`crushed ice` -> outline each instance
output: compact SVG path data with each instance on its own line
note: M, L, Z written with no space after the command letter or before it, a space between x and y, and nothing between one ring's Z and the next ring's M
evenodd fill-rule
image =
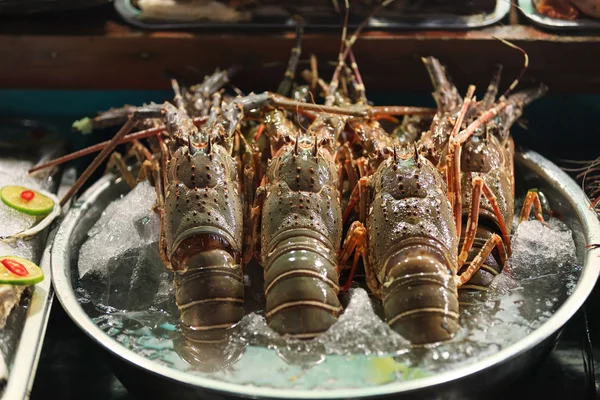
M551 218L548 227L534 220L517 225L512 242L513 253L505 269L485 292L461 293L461 329L451 342L412 349L407 341L388 327L378 316L366 291L359 288L350 291L348 305L336 323L324 334L312 341L300 341L282 337L268 327L259 307L244 317L227 345L228 360L211 361L207 358L199 364L197 355L189 362L182 349L180 332L163 328L177 324L177 312L156 308L157 304L175 304L170 277L165 271L157 252L159 221L152 209L155 199L154 189L144 182L123 198L112 203L90 231L90 237L81 249L79 267L84 289L80 297L95 304L101 315L95 320L105 331L127 347L159 362L196 373L210 373L214 378L231 382L274 387L319 387L326 388L363 386L367 384L347 364L348 359L378 360L397 369L392 379L404 379L447 370L491 355L529 334L553 314L575 285L580 272L571 231L560 221ZM273 380L271 373L265 374L264 368L277 370L279 378ZM367 369L373 366L364 360Z
M536 220L526 221L518 225L512 241L513 255L508 263L508 267L514 278L519 280L538 279L550 275L557 274L564 270L572 267L576 258L576 253L571 231L561 222L555 219L551 219L548 227Z
M156 199L155 189L145 181L139 184L124 197L111 203L88 233L89 237L81 248L78 267L80 276L93 303L131 311L144 310L170 301L172 287L170 275L163 266L158 249L158 243L160 227L160 219L153 209Z
M345 355L349 354L380 355L400 354L406 351L410 345L408 341L403 338L389 327L380 317L375 314L372 303L366 291L360 288L350 290L350 300L348 305L334 325L325 333L311 341L302 341L283 337L268 327L264 317L255 313L249 314L243 318L239 325L241 329L239 335L236 339L251 345L307 352L315 351L330 354Z

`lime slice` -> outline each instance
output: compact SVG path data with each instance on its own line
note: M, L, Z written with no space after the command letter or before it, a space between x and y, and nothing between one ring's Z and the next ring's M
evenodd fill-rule
M19 257L9 256L0 256L0 284L23 285L32 285L41 282L44 278L44 274L40 267L28 260Z
M54 208L55 202L48 197L36 191L20 186L4 186L0 192L0 199L8 206L26 214L37 216L43 216L49 214Z

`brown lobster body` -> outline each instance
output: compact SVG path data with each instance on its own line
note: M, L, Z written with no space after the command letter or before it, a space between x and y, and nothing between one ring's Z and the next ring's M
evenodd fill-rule
M450 339L458 327L458 303L456 279L456 262L458 243L450 205L447 197L444 180L435 167L423 157L403 159L398 156L397 161L390 157L382 164L371 178L369 186L370 199L366 220L368 253L367 260L368 266L375 275L379 285L387 322L395 330L415 344L434 342Z
M281 334L303 339L310 339L326 331L336 320L342 309L337 296L339 289L336 255L341 242L342 230L342 215L338 192L338 173L333 155L327 146L318 146L319 135L298 134L293 141L281 147L274 155L267 170L265 184L261 187L264 191L264 203L262 207L261 240L261 256L265 278L266 314L269 325Z
M466 272L476 258L484 258L480 268L466 284L461 285L462 289L485 289L490 285L494 277L501 272L510 253L510 234L514 213L514 144L508 130L521 115L525 105L542 96L546 90L545 86L516 93L495 103L500 77L501 67L497 69L481 102L470 101L475 87L470 88L465 101L461 98L437 59L430 57L423 60L430 74L435 90L434 95L438 104L438 112L429 132L422 137L419 143L439 169L445 173L448 182L458 182L452 185L450 198L454 211L455 221L461 236L458 264L460 274ZM495 242L493 250L485 248ZM541 218L541 214L536 213L537 219ZM467 128L461 127L464 121Z
M187 147L180 147L173 155L167 166L167 181L165 203L165 215L163 225L166 251L175 272L176 300L180 310L182 327L187 338L202 341L222 340L223 331L235 324L243 317L244 285L241 265L243 220L241 199L236 172L235 161L221 145L213 145L210 154L201 148L191 155Z
M205 343L219 342L225 340L225 331L243 318L244 286L240 260L242 251L243 213L235 159L231 155L231 138L227 137L223 120L215 110L208 123L199 132L183 107L177 108L168 103L139 108L133 116L137 118L164 118L167 134L160 142L161 153L159 158L153 158L151 166L158 199L158 207L161 217L160 253L166 267L175 272L176 301L180 312L180 319L184 336L192 342Z
M462 205L468 205L472 204L473 184L473 178L476 174L481 177L494 194L501 215L509 229L512 224L514 213L514 200L513 151L512 138L508 139L507 145L502 145L494 135L490 135L486 138L479 136L473 136L462 147L461 161L462 171L461 178L462 194ZM478 224L474 242L461 272L467 269L471 262L481 251L485 243L494 233L502 237L499 221L490 202L485 198L480 199ZM508 254L499 254L496 248L487 258L479 270L462 289L483 289L489 286L496 275L502 272ZM463 207L462 216L463 227L460 244L462 248L469 218L469 207ZM504 247L508 249L509 243L504 243Z

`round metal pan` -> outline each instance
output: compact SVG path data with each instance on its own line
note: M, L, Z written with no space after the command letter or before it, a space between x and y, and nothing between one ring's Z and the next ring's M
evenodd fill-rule
M405 399L433 396L438 399L477 398L480 390L488 390L500 383L506 384L523 373L545 357L552 348L563 326L577 311L588 297L596 282L600 271L600 259L594 251L588 251L585 246L591 243L600 243L600 223L595 213L589 207L589 202L577 184L555 165L535 152L526 151L515 154L517 187L537 187L545 193L553 210L560 213L564 222L572 231L576 246L578 264L583 266L579 280L573 292L553 315L537 329L515 343L484 359L430 377L360 389L306 390L276 389L226 383L182 372L154 362L125 348L94 324L78 303L73 288L72 272L78 277L75 262L81 242L108 202L127 189L124 185L114 180L113 176L107 175L94 184L73 206L56 235L51 256L52 276L56 294L68 314L96 342L110 352L115 372L129 389L156 398L162 395L169 398L192 398L221 399L238 397L292 399L336 399L384 397L392 396Z

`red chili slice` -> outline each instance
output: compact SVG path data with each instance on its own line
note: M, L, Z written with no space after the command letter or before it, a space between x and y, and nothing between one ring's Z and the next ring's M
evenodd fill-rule
M4 259L0 261L4 266L7 269L14 274L20 276L25 276L29 273L23 264L11 259Z
M32 191L30 190L26 190L21 192L20 197L26 201L29 201L33 199L35 195L36 194Z

